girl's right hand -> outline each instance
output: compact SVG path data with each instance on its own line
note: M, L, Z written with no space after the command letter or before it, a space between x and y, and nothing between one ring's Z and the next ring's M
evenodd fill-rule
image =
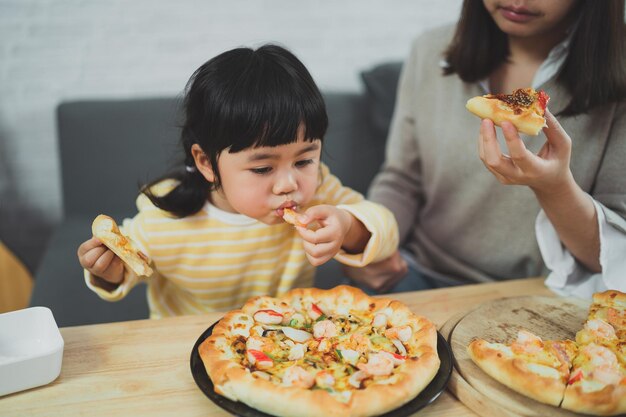
M82 243L79 247L77 253L79 261L82 267L89 271L94 276L99 277L108 282L116 285L121 283L124 278L124 265L120 258L110 250L96 238L92 238Z

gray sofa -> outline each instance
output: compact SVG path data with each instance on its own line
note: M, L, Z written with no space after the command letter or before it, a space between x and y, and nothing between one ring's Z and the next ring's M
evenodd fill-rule
M79 244L91 236L90 225L96 214L105 213L119 221L136 213L134 202L141 184L160 176L178 161L171 156L178 152L179 98L154 98L143 99L70 101L62 103L57 107L58 137L62 176L64 219L56 228L49 242L41 264L35 275L35 285L31 301L31 306L42 305L51 308L59 326L68 326L148 318L145 287L136 288L122 301L111 303L102 300L85 287L76 253ZM386 135L394 104L401 63L385 63L363 73L364 93L324 93L330 121L322 158L344 184L364 193L383 160ZM316 277L316 286L328 289L341 281L341 272L336 262L332 261L319 268Z

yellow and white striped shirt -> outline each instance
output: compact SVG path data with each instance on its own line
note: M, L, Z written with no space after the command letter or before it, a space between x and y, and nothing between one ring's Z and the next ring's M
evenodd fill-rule
M208 202L200 212L183 218L175 218L170 214L153 206L147 197L140 195L137 200L138 214L132 219L126 219L122 226L123 233L129 236L153 262L156 272L147 279L150 314L151 318L234 309L240 307L252 296L265 294L276 296L296 287L304 287L313 285L314 268L306 258L301 238L294 227L289 224L267 225L246 216L222 211ZM346 265L361 266L390 256L398 247L398 228L393 214L382 206L365 200L361 194L345 186L322 165L322 181L310 206L330 203L348 211L361 221L372 234L363 254L338 253L335 258ZM85 271L86 284L103 299L115 301L123 297L141 280L126 267L125 279L112 293L94 285L89 273ZM174 182L158 184L171 188Z

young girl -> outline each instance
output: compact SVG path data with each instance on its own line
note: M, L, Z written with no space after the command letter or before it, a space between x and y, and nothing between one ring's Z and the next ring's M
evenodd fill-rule
M384 207L364 200L360 194L343 186L319 160L328 121L323 98L308 71L294 55L279 46L267 45L256 50L240 48L226 52L208 61L194 73L187 85L184 107L185 115L181 138L185 159L183 170L149 184L137 200L138 214L123 224L123 229L153 262L156 272L148 278L148 299L152 318L238 308L251 296L263 294L276 295L295 287L313 285L314 265L320 265L333 257L346 264L361 266L390 256L398 245L397 225L392 214ZM120 300L140 279L97 239L93 238L80 245L78 255L88 287L107 300ZM285 208L298 209L298 222L316 227L295 227L283 221Z
M626 36L623 0L594 1L590 0L464 0L459 24L427 32L415 42L409 58L405 63L387 149L387 161L371 187L369 197L388 206L397 217L407 262L397 253L389 259L350 273L352 278L381 291L391 290L400 280L399 290L546 275L551 271L547 284L554 288L583 295L606 288L626 290L626 176L623 169L626 156ZM514 88L531 87L545 90L551 98L544 136L521 138L510 123L501 127L505 138L499 144L492 121L483 120L478 143L473 138L477 129L476 118L463 108L468 98L489 93L510 93ZM403 278L409 264L412 275Z

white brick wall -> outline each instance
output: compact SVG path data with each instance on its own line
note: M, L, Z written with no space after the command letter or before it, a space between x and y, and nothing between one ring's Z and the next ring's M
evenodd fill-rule
M207 59L225 50L242 45L254 46L268 41L281 43L291 49L306 64L321 88L325 90L360 90L358 73L379 62L402 59L407 53L411 39L425 29L455 20L459 12L461 0L395 0L391 1L343 0L296 1L292 0L237 0L229 1L203 0L0 0L0 239L12 246L31 268L35 267L50 227L61 218L60 178L55 133L54 108L62 99L172 95L180 92L191 73Z

